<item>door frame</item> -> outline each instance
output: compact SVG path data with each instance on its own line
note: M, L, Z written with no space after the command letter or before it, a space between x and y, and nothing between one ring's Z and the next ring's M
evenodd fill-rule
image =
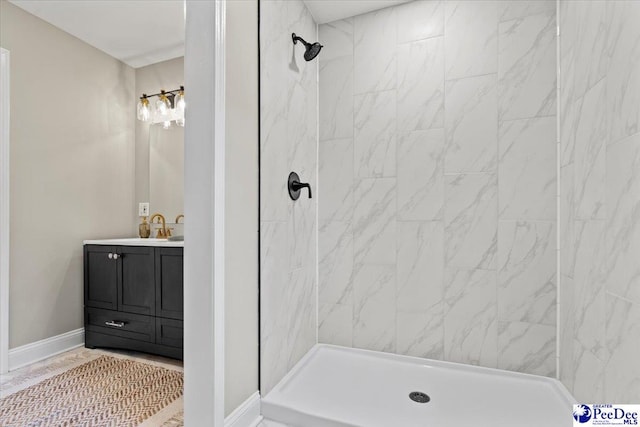
M184 416L186 426L224 427L224 343L225 217L225 72L226 0L186 0L185 71L185 85L189 90L186 112L185 143L185 182L184 199L185 209L184 282Z
M189 125L185 131L185 213L189 219L185 225L185 334L184 347L185 369L184 412L187 425L224 427L224 282L225 142L225 36L226 8L224 0L203 1L185 0L186 21L185 30L185 85L194 89L189 96L189 107L186 112ZM0 49L0 373L8 370L9 324L9 215L10 177L9 164L9 50Z
M185 338L184 347L185 369L185 424L206 426L224 427L224 286L225 138L225 33L226 9L224 0L205 1L185 0L186 19L185 56L185 84L194 89L189 96L190 108L186 112L189 125L185 130L185 212L189 219L185 225ZM9 128L10 124L9 107L9 50L0 48L0 372L6 372L8 367L9 327L9 257L10 253L9 206Z
M10 249L10 132L10 54L8 50L0 47L0 373L6 373L8 369L9 331L9 309Z

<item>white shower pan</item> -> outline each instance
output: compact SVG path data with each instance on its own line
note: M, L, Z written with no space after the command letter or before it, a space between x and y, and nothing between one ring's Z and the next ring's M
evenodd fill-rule
M266 419L297 427L341 427L350 426L373 427L547 427L564 427L572 425L572 405L576 401L559 381L550 378L466 365L370 351L318 344L262 399L262 414ZM417 403L408 397L414 391L425 393L431 399L426 403Z

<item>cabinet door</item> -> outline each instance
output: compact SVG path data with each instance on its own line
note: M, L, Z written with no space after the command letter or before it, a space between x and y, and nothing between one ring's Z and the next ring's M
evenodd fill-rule
M84 302L85 306L115 310L117 307L117 290L118 276L117 261L113 256L116 252L116 248L111 246L91 245L84 245Z
M124 312L148 315L154 315L155 311L154 257L154 247L119 246L117 250L118 254L119 283L118 288L118 310Z
M160 247L156 249L156 316L182 320L183 318L183 248L170 248Z
M179 320L160 318L156 317L156 343L162 345L180 348L183 348L183 322Z

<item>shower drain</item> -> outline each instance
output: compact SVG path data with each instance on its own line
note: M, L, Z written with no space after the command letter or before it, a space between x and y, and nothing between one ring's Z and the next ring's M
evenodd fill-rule
M430 397L426 394L422 392L420 392L414 391L409 394L409 398L413 401L420 403L427 403L430 401Z

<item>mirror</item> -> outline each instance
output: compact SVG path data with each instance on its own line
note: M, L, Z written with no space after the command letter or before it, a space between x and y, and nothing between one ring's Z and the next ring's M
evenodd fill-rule
M180 57L156 63L136 69L136 91L138 98L147 94L149 103L149 121L136 120L136 171L136 202L149 202L149 214L161 213L168 224L174 224L177 216L184 213L183 193L184 181L184 127L179 126L175 120L163 121L163 115L158 114L158 105L161 99L158 95L163 91L171 93L184 86L184 57ZM172 228L172 235L182 235L182 226ZM178 107L177 99L170 97L170 110ZM189 89L185 88L185 98L188 106ZM164 128L165 123L169 128Z
M184 213L184 127L172 126L166 130L161 123L150 125L149 136L149 197L150 209L151 213L160 212L165 216L167 223L174 223L177 216Z

